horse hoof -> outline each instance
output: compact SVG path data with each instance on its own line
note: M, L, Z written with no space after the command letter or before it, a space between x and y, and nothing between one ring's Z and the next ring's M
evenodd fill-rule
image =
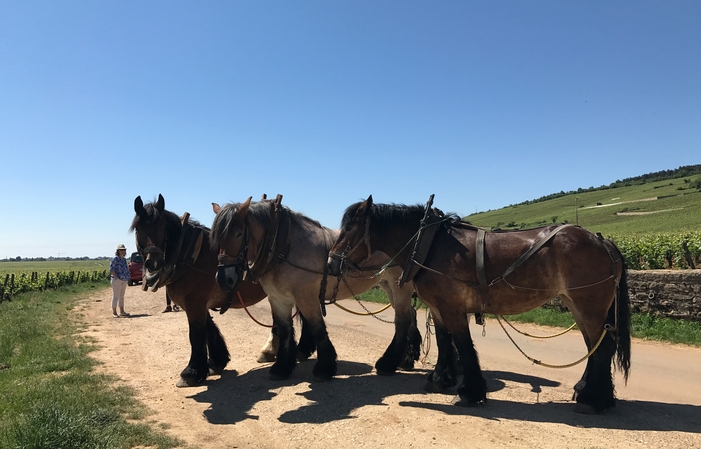
M301 363L306 361L309 359L309 355L298 353L296 357L296 360Z
M224 367L209 367L208 375L220 375L223 373L224 369Z
M441 385L430 382L428 382L424 385L423 390L429 393L441 393L445 391L445 388Z
M592 406L585 404L581 403L577 403L574 408L574 412L577 413L582 414L593 415L597 414L597 413L596 409Z
M395 371L391 371L379 369L376 370L377 375L384 376L391 376L395 374Z
M412 371L414 368L414 363L415 362L406 360L402 362L399 364L398 369L405 371Z
M276 354L262 352L259 356L257 360L258 363L265 363L274 362L276 358Z
M176 387L181 388L198 386L201 382L197 382L193 380L188 380L181 377L176 384Z
M473 407L482 406L486 404L486 400L474 401L470 401L466 399L458 397L457 399L453 401L453 404L457 406L464 407Z

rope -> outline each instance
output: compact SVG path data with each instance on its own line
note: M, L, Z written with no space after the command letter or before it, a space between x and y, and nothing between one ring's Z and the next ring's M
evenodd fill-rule
M237 295L242 306L242 307L253 321L263 327L268 328L273 328L277 327L275 324L269 325L262 323L255 318L250 312L244 303L240 293L241 292L237 291ZM292 317L292 318L296 317L299 313L299 309L297 309L295 313Z
M392 304L388 304L376 311L372 312L366 312L364 313L351 310L342 306L337 302L332 303L342 310L349 313L360 316L369 316L378 314L384 311L389 308Z
M545 336L538 336L529 334L525 332L519 330L510 323L504 316L500 316L511 328L520 334L529 337L539 339L547 339L556 337L564 334L568 332L576 327L576 323L572 324L570 327L563 331L553 335Z
M422 344L421 349L423 356L420 360L423 366L427 365L436 366L429 360L428 356L431 346L431 336L435 334L435 325L433 322L433 318L429 308L426 311L426 330Z
M499 316L496 316L497 320L502 328L509 339L523 356L533 363L542 366L550 368L558 369L562 369L572 367L576 365L589 358L598 348L607 334L607 329L604 329L601 336L595 346L585 356L578 360L574 362L568 364L562 365L551 365L535 359L527 355L517 344L510 335L500 320Z

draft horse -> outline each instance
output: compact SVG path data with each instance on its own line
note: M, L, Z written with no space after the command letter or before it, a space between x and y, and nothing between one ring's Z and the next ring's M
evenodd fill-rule
M621 253L613 243L577 226L569 225L554 225L522 231L487 232L461 221L459 217L428 208L433 220L425 220L426 210L423 206L408 206L388 204L374 204L371 196L365 201L353 204L344 213L341 233L333 247L329 259L329 269L332 274L338 273L346 263L358 264L373 251L380 251L393 258L401 266L412 263L420 268L413 280L418 295L445 326L457 348L464 373L463 381L458 390L461 406L486 402L486 386L468 326L468 314L480 312L502 315L516 314L535 309L557 295L570 310L589 351L600 344L588 359L584 375L574 388L575 412L596 413L616 405L611 370L612 361L617 353L616 364L627 382L630 365L630 317L626 265ZM422 226L437 226L435 236L423 262L412 262L409 243L413 240ZM438 341L442 356L449 357L452 352L445 349L448 343Z
M211 244L219 253L220 266L217 275L222 290L235 291L242 276L260 283L268 295L279 329L280 344L277 359L270 371L271 380L288 378L295 368L294 345L290 315L291 308L296 305L308 321L316 344L318 360L313 369L314 380L321 381L331 379L337 372L336 352L329 338L323 318L325 304L337 299L350 298L371 288L378 283L387 293L395 309L395 337L375 366L379 374L392 374L399 368L411 368L420 355L421 336L416 325L416 313L411 304L413 287L406 285L400 288L395 281L401 271L396 267L389 268L380 278L371 276L389 259L385 256L376 257L365 270L359 270L356 276L333 280L326 285L326 261L330 247L339 235L338 231L329 229L317 222L280 204L281 196L276 200L263 200L251 203L251 197L243 203L228 204L221 207L213 203L216 216L212 225Z
M257 303L267 296L262 286L245 281L239 286L240 300L221 291L215 281L217 266L217 255L210 247L210 230L197 222L181 218L166 209L164 197L159 194L158 201L144 204L139 195L134 202L135 217L130 228L135 234L137 248L143 257L143 289L155 291L165 285L167 295L186 312L189 326L189 339L191 347L191 356L187 366L181 373L177 385L181 387L196 385L204 381L208 374L221 374L231 358L225 342L208 310L218 308L223 312L230 307L237 309ZM314 351L313 342L304 326L304 319L300 348L300 357L309 356ZM270 361L275 355L269 338L258 361Z

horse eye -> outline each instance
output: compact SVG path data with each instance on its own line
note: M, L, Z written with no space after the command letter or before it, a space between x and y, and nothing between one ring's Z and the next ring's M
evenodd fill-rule
M237 238L240 238L243 234L243 232L239 232L236 234Z

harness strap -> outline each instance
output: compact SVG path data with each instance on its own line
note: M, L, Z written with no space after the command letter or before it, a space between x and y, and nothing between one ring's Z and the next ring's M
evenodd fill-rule
M187 270L188 266L195 263L201 250L204 234L202 229L189 224L189 220L190 214L186 211L181 219L181 229L175 251L171 253L166 264L165 272L152 288L153 293L161 287L165 286L175 281L184 275Z
M247 271L250 276L252 282L257 283L260 278L272 270L277 264L286 259L290 249L292 236L291 227L291 220L285 209L281 207L282 195L278 195L276 199L272 202L273 212L272 210L274 230L270 233L267 233L261 244L259 253L253 265L249 267Z
M505 278L512 272L521 265L536 252L550 240L559 232L566 227L573 226L569 224L564 224L557 227L544 236L541 240L537 242L508 268L499 278Z
M431 195L427 203L423 219L421 220L419 229L416 235L415 240L410 257L408 258L399 281L399 287L402 287L406 282L410 282L419 271L426 258L431 247L440 223L442 219L432 208L434 194ZM366 239L368 233L366 231Z
M477 230L476 243L476 268L479 285L479 290L482 295L487 295L489 288L487 281L485 270L485 249L486 231L481 228Z

